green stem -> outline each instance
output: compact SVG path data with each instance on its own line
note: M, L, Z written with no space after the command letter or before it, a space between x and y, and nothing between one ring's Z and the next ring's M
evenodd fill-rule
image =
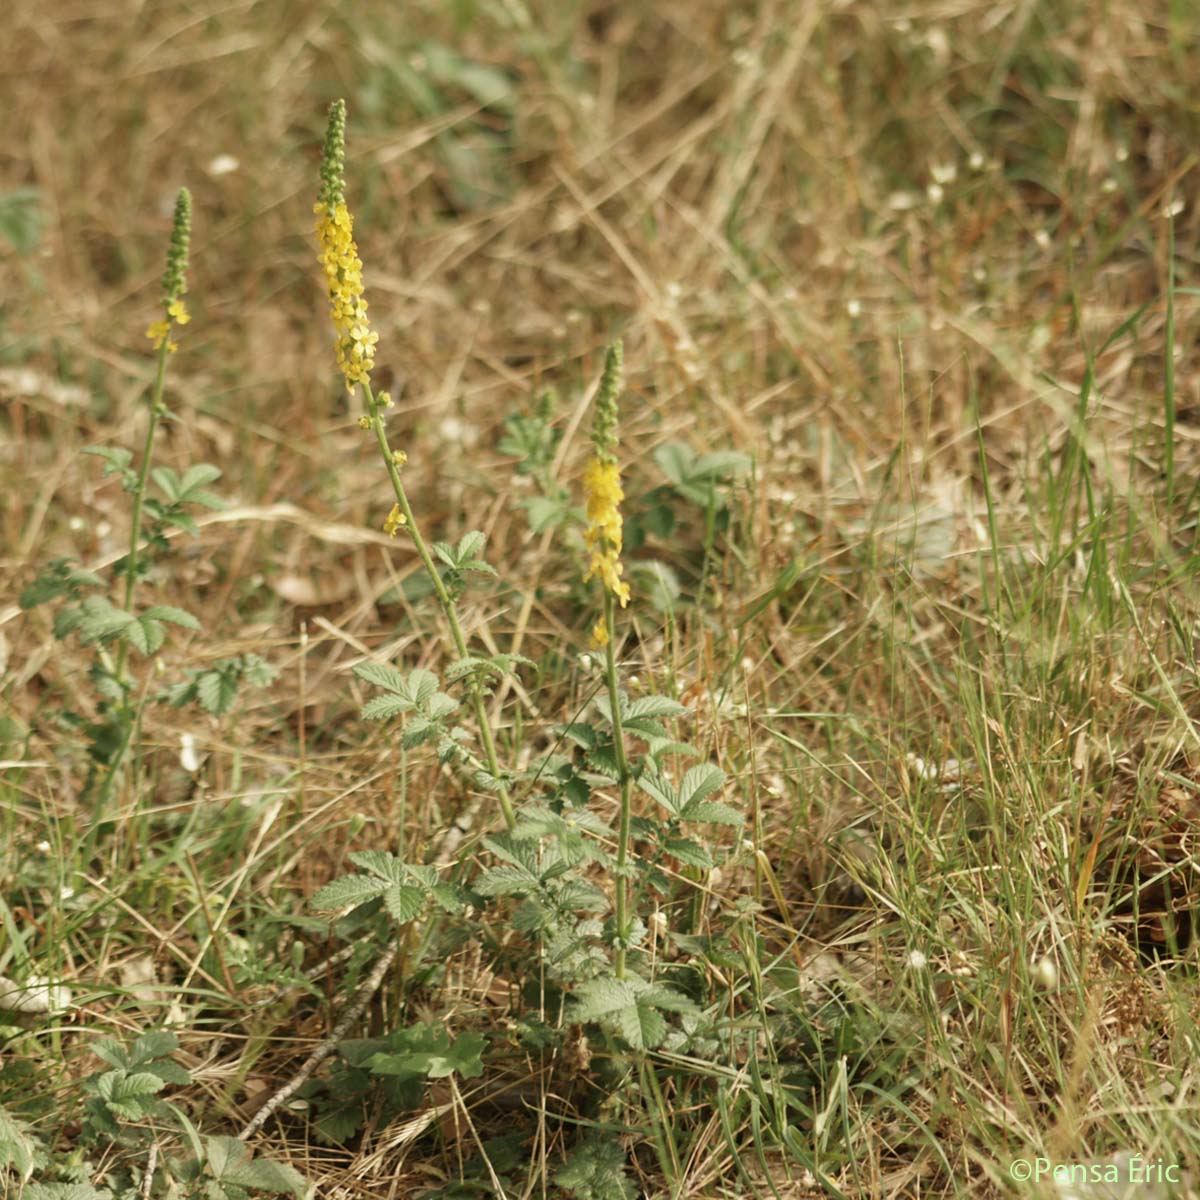
M454 601L448 592L418 527L401 479L400 472L387 438L384 422L370 385L364 381L363 388L369 411L369 420L384 460L397 502L405 518L406 526L433 586L439 603L448 622L459 658L468 658L468 649ZM510 829L515 827L516 819L507 788L503 783L497 754L482 691L477 682L471 688L472 700L489 771L497 783L497 796L506 825Z
M149 404L150 413L137 480L133 494L129 551L125 568L126 576L122 608L131 613L138 566L145 491L152 458L153 444L163 409L161 401L165 383L167 357L169 352L169 334L159 348L156 373ZM122 694L122 712L126 721L121 743L108 767L101 788L97 809L97 818L106 806L131 742L134 725L126 671L128 643L122 640L118 647L114 675Z
M150 414L134 496L130 536L130 548L126 565L126 581L122 608L127 612L132 611L132 602L138 565L145 490L151 462L153 444L162 411L161 399L165 383L166 363L169 352L169 337L164 337L162 345L159 349L156 376L150 401ZM124 686L124 670L129 644L122 640L118 649L117 672L118 681Z
M606 673L614 736L614 747L618 768L620 791L619 823L616 872L616 941L615 966L617 979L624 979L626 969L626 952L630 934L630 925L627 868L629 853L632 777L625 750L615 654L615 608L612 594L606 587L604 595L604 620L607 637L606 646Z

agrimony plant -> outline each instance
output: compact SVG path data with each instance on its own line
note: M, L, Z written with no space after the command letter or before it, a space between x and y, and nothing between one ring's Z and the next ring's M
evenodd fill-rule
M191 200L187 189L181 189L176 200L162 288L162 308L145 332L155 352L155 374L148 398L146 431L139 462L128 449L104 446L86 449L104 462L103 476L116 476L131 502L129 548L108 579L67 559L52 560L20 597L20 605L27 610L50 601L60 601L52 629L60 641L73 635L96 652L89 678L97 697L96 718L87 724L91 762L86 793L97 793L100 812L112 792L139 728L145 701L157 697L138 685L130 666L130 652L144 658L154 656L164 645L169 625L199 631L200 622L183 608L157 603L138 605L139 588L168 550L168 531L197 532L190 508L218 509L223 503L209 488L222 473L211 463L194 464L181 475L171 468L153 466L156 435L163 421L173 418L164 400L168 362L179 346L173 337L191 320L185 301L191 225Z
M345 103L340 99L331 106L324 145L319 198L314 208L317 235L335 332L334 353L349 393L360 391L365 407L358 424L373 434L394 492L394 503L382 526L393 537L403 528L411 538L448 624L458 658L453 673L466 679L484 757L480 764L462 747L465 738L460 728L445 725L457 704L440 692L433 711L426 710L419 735L409 734L410 744L437 739L439 752L446 761L467 761L473 766L477 782L494 792L506 825L515 824L507 777L501 769L485 707L488 679L512 667L512 656L483 658L470 654L456 605L470 572L495 573L480 556L485 540L483 533L470 532L454 547L426 542L414 515L400 475L408 454L391 446L384 416L393 403L386 391L376 396L370 380L379 335L370 329L361 262L353 235L353 219L345 200ZM426 678L410 678L411 695L402 688L392 693L397 699L376 706L366 714L378 718L418 705L429 695ZM359 675L387 687L402 682L393 676L372 679L372 665L362 666Z
M566 1021L602 1029L615 1059L665 1044L682 1052L708 1038L721 1019L714 998L652 953L653 938L695 933L648 922L652 908L691 915L697 887L716 863L719 828L741 824L741 813L717 799L725 777L714 764L696 764L675 781L673 764L699 754L666 725L688 713L673 697L627 694L620 679L618 618L633 598L625 574L618 435L623 349L618 341L607 352L594 410L592 453L584 473L583 580L599 583L600 607L591 640L604 654L603 680L584 713L554 729L554 749L518 773L501 768L483 700L496 679L522 659L471 653L455 605L474 573L496 574L484 559L484 535L469 531L455 545L425 542L400 474L407 455L392 448L385 426L390 400L371 389L377 337L371 332L343 176L346 108L339 100L330 111L316 213L318 237L335 332L334 355L349 391L362 396L361 426L373 434L395 497L383 529L411 536L451 634L456 656L442 680L425 668L405 671L386 663L361 663L355 674L379 690L362 711L368 719L402 718L404 746L428 745L495 795L505 828L481 839L492 861L472 877L460 862L453 880L444 880L436 868L377 850L350 854L358 873L333 880L312 898L316 910L344 915L344 930L356 929L380 911L409 928L431 907L439 913L432 925L502 918L533 953L515 956L520 985L536 980L557 989ZM534 420L508 423L509 443L536 473L546 467L555 442L544 408ZM313 1092L328 1137L356 1127L359 1100L347 1107ZM607 1152L588 1141L586 1154L566 1173L573 1186L584 1187L601 1164L610 1176ZM364 1060L346 1043L339 1079L353 1077L356 1095L385 1059ZM456 683L463 685L474 711L480 751L457 720ZM516 1022L539 1046L561 1035L531 1010ZM602 817L605 793L617 792L616 830ZM653 815L633 813L638 791L654 803ZM554 527L576 518L562 495ZM421 1042L416 1030L390 1033L405 1047ZM639 1073L653 1092L653 1071L643 1060ZM483 1069L473 1051L469 1074ZM482 924L475 936L489 941Z

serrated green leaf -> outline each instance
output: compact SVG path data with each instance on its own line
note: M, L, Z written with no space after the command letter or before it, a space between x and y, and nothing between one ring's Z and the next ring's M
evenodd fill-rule
M690 839L684 838L671 838L664 840L663 849L682 863L686 865L707 870L711 869L713 865L712 857L704 846Z
M590 1133L584 1141L572 1151L565 1164L554 1176L554 1183L576 1200L635 1200L637 1190L624 1171L626 1155L618 1140L602 1134Z
M396 715L411 712L414 707L411 702L400 696L390 693L386 695L376 697L367 702L360 710L360 716L365 719L372 720L386 719Z
M480 656L469 656L454 661L446 670L446 679L452 682L469 675L487 672L492 668L489 660Z
M39 1143L26 1123L0 1107L0 1172L14 1171L23 1184L32 1174L38 1159Z
M113 1071L101 1076L97 1083L98 1093L108 1101L123 1103L155 1094L165 1086L165 1081L158 1076L147 1072L127 1073L123 1071Z
M721 802L702 802L695 804L689 804L681 815L681 819L691 822L739 826L744 823L744 815L729 805Z
M153 481L168 499L173 502L177 501L179 497L180 487L179 477L175 471L168 467L158 467L151 470L150 474Z
M426 894L423 888L407 885L391 885L383 894L384 904L392 918L399 924L406 924L420 914L424 906Z
M651 1007L640 1003L636 1003L618 1011L615 1015L615 1023L620 1033L634 1050L652 1049L661 1042L666 1030L666 1023L663 1017Z
M351 862L362 870L389 883L406 883L410 877L411 868L391 852L376 850L350 852L349 857Z
M290 1166L260 1157L256 1157L229 1170L221 1180L222 1184L231 1185L255 1191L263 1191L275 1194L290 1194L300 1197L307 1195L308 1185L305 1177Z
M673 815L677 815L679 806L679 797L672 783L666 776L658 774L656 770L647 769L640 774L637 779L637 787L648 795Z
M275 1193L290 1193L302 1197L307 1192L307 1181L290 1167L264 1159L251 1157L251 1152L246 1145L233 1137L206 1137L205 1142L205 1154L210 1172L218 1182L241 1188L255 1189Z
M147 656L157 652L165 640L165 631L160 623L143 616L137 618L122 631L122 637L142 655Z
M130 1047L128 1061L131 1066L143 1065L153 1060L166 1057L176 1052L180 1047L179 1039L173 1032L162 1030L153 1030L139 1036Z
M394 693L402 695L407 695L407 681L404 675L396 669L384 664L372 662L366 662L356 665L353 669L353 673L358 677Z
M622 723L625 732L648 740L652 738L665 738L667 734L665 729L658 720L649 718L631 718Z
M413 748L438 736L440 732L440 727L438 723L423 716L419 716L410 720L404 728L401 738L402 745L407 749Z
M176 625L198 632L201 628L201 624L194 615L178 607L166 605L155 605L146 609L140 616Z
M72 1183L52 1183L48 1184L34 1183L27 1184L21 1194L21 1200L113 1200L112 1194L108 1189L98 1190L88 1183L82 1182Z
M636 1002L637 995L628 979L622 981L610 976L584 982L575 992L575 1005L571 1013L571 1019L577 1022L597 1020L610 1015Z
M686 715L689 711L684 705L674 699L657 695L651 695L638 698L630 702L625 711L625 716L631 719L646 718L666 718Z
M458 564L457 569L463 573L481 573L497 577L498 573L492 565L484 560L472 558L461 560Z
M586 750L590 750L596 746L599 735L592 725L584 723L576 722L559 727L558 734Z
M408 690L418 704L429 698L437 690L438 682L437 677L430 671L421 668L417 668L410 672L407 683Z
M104 580L94 573L71 565L72 559L62 558L52 561L20 595L18 603L22 609L27 610L64 595L76 596L83 587L103 586Z
M388 889L388 885L385 881L361 876L345 876L334 880L320 889L311 897L309 904L314 910L324 912L337 912L360 905L376 898Z
M160 1078L167 1084L179 1086L187 1086L192 1083L191 1073L185 1068L170 1060L165 1060L148 1064L146 1069Z
M686 810L695 804L706 799L722 787L725 780L724 773L717 767L709 762L691 767L685 774L678 791L682 810Z
M573 912L593 912L606 910L609 906L609 899L600 888L582 879L573 879L566 882L556 894L556 899L561 906Z
M113 605L107 598L100 596L88 596L80 606L80 618L77 626L84 641L88 643L107 638L119 633L136 620L133 615Z
M528 873L531 878L536 879L540 878L537 847L525 842L516 841L506 832L483 838L483 845L498 858Z
M508 865L500 865L485 870L473 883L472 888L481 895L488 896L510 895L529 891L538 885L538 877L522 868Z
M691 475L693 479L710 479L714 480L724 477L739 477L750 471L753 465L753 458L740 452L726 450L709 452L702 455L694 461L691 467Z
M111 1066L120 1070L126 1070L134 1065L131 1060L125 1047L119 1042L113 1039L101 1039L92 1044L91 1051L94 1055Z
M196 692L198 701L204 709L212 715L219 716L229 711L236 699L238 688L236 678L221 671L211 670L200 675L196 681Z
M180 495L191 500L191 493L198 488L214 482L221 477L222 473L221 469L212 464L206 463L193 464L186 470L179 487Z
M477 558L486 544L486 535L480 531L469 531L460 538L457 548L457 560L462 563L469 559Z
M114 474L123 474L128 467L132 459L132 453L125 448L96 446L90 446L83 449L83 453L101 458L105 464L104 477Z

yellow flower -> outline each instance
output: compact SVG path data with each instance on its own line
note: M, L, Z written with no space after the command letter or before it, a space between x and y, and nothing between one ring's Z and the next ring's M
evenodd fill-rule
M394 504L383 526L384 532L390 536L395 538L397 532L400 527L406 524L406 518L398 504Z
M591 633L592 644L598 648L604 648L608 643L609 639L604 617L602 615L597 621Z
M170 322L166 320L160 320L150 323L146 330L145 336L153 341L155 349L159 349L167 339L171 326Z
M623 568L620 558L623 542L619 503L625 497L620 484L619 467L615 461L604 461L597 455L589 462L584 478L588 527L585 533L585 541L590 552L589 567L583 579L599 578L605 588L625 607L630 599L629 585L620 578Z
M362 266L352 234L353 220L344 202L338 202L331 208L324 203L313 205L317 218L316 231L321 249L319 259L324 271L330 303L330 315L336 331L335 351L336 361L346 380L347 389L352 392L359 382L369 385L378 337L369 327L362 275Z
M170 318L180 325L185 325L189 322L191 318L185 303L182 299L177 298L168 305L167 311Z

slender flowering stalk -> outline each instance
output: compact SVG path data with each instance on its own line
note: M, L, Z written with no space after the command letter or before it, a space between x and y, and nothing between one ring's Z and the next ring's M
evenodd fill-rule
M625 978L626 954L631 932L628 889L628 865L631 819L632 776L625 751L615 651L615 614L618 603L624 609L630 598L629 584L621 579L622 523L619 506L624 496L616 453L619 397L624 350L619 339L608 350L596 404L592 436L594 453L584 473L587 526L584 538L589 551L589 564L583 580L599 579L603 588L603 613L592 632L593 641L606 650L606 676L612 720L620 790L617 861L615 870L616 918L615 970L618 978Z
M149 325L145 334L153 341L157 353L156 374L149 401L149 419L133 497L129 551L124 569L125 579L123 606L126 612L131 612L139 565L142 521L146 488L158 424L165 410L162 401L165 382L167 357L179 348L170 338L173 327L186 325L191 319L183 298L186 292L191 225L191 198L187 188L181 188L176 201L163 281L163 316ZM116 654L115 677L125 696L126 719L123 740L107 770L101 793L102 803L109 795L133 734L133 720L130 708L125 670L129 645L123 639Z
M389 446L383 413L393 405L388 393L375 394L370 381L378 338L368 323L361 262L353 236L353 220L345 201L345 102L339 99L331 105L323 153L320 194L315 206L316 232L330 303L330 314L336 332L335 357L350 393L361 387L366 410L358 420L361 427L374 433L396 499L383 525L384 531L394 538L402 527L409 532L448 623L457 652L462 660L468 657L467 644L455 606L417 524L400 473L408 455ZM511 829L517 822L502 774L480 684L472 686L472 700L489 773L497 783L497 797L506 824Z

